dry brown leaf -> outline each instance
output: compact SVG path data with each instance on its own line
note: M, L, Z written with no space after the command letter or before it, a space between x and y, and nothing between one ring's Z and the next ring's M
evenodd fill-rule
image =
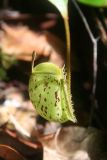
M99 130L95 128L90 127L88 128L76 126L71 126L67 127L63 127L59 128L55 134L51 135L48 136L48 135L41 138L41 143L43 144L44 152L44 160L54 160L55 158L58 160L102 160L100 159L106 160L107 158L107 133L103 131Z
M2 52L6 53L10 55L14 55L17 59L21 59L23 60L30 61L32 58L32 52L34 51L39 55L45 56L45 57L49 56L51 61L58 64L60 66L62 66L63 62L62 54L63 55L64 55L65 49L63 42L57 37L50 33L45 31L46 32L35 32L31 30L26 26L10 26L5 23L2 23L2 28L3 30L0 35L0 46L2 50Z
M9 131L11 130L4 129L2 130L1 128L0 133L0 145L5 145L9 146L13 148L19 152L23 155L27 157L27 156L29 157L33 155L37 154L37 153L42 151L42 147L40 142L35 140L35 141L34 143L23 139L16 136L18 135L14 132Z
M9 146L5 145L1 145L0 143L0 158L3 158L5 160L25 160L25 158L18 152L14 149Z

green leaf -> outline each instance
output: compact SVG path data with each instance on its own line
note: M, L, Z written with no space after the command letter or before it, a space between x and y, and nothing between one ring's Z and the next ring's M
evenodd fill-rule
M107 7L107 0L78 0L78 2L88 5L95 7Z
M67 4L68 6L68 0L47 0L50 2L54 5L55 5L57 9L58 9L61 14L63 18L67 18L68 16L68 9Z
M0 80L6 80L7 79L7 75L6 71L2 68L0 68Z
M5 54L7 53L0 52L0 61L2 65L5 69L9 69L12 65L16 64L17 61L16 61L15 57Z

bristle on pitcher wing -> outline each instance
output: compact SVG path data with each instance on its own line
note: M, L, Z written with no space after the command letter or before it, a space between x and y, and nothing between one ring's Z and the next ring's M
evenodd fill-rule
M67 83L67 75L65 65L64 65L62 69L62 73L64 78L61 80L62 86L62 100L65 99L64 102L66 103L63 104L62 102L63 110L65 111L66 115L68 117L68 121L69 120L75 123L76 121L77 123L77 120L75 116L74 111L72 99L72 95L71 95L69 90L68 92ZM71 78L71 75L70 76Z
M66 83L65 79L60 82L62 82L61 91L62 106L63 114L65 118L66 116L66 119L72 121L72 122L76 122L76 118L74 114L73 104L71 99L71 95L68 94Z

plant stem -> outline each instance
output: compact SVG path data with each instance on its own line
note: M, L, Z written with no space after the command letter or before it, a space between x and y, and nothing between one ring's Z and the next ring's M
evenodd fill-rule
M70 53L70 32L69 23L67 17L64 17L65 33L66 35L66 39L67 53L67 57L66 55L67 59L66 58L67 65L66 63L67 69L67 86L68 92L71 98L71 77L70 68L71 64L70 66L71 63L70 62L71 58Z
M71 98L71 60L70 45L71 47L70 42L70 29L69 25L68 16L65 17L63 17L64 21L65 30L66 38L66 49L67 47L66 52L66 59L67 73L67 80L66 78L67 82L67 89L68 99L67 97L68 101L68 107L70 115L70 120L72 116L72 121L75 122L77 122L75 115L73 113L74 111Z

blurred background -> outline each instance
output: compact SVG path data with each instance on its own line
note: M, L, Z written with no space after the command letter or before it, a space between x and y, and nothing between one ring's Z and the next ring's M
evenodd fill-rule
M77 123L75 124L68 122L62 125L58 123L48 122L38 115L35 110L29 99L28 88L29 78L31 73L32 54L34 50L38 56L35 61L35 65L41 62L49 61L54 63L61 67L66 63L66 40L63 20L60 14L56 8L46 0L38 0L40 1L32 0L1 0L0 3L0 140L0 144L5 144L6 146L10 146L17 150L23 156L28 159L35 159L35 157L42 159L43 154L41 141L41 137L45 137L43 141L47 143L47 134L51 140L58 128L69 127L83 127L84 129L88 127L93 127L97 129L106 131L107 127L107 102L106 98L107 88L106 82L107 82L107 20L107 8L98 8L80 4L79 5L84 14L95 37L99 37L98 46L98 57L97 61L98 65L98 74L96 84L95 100L97 105L93 108L92 97L93 75L93 45L85 26L77 10L71 0L69 0L68 10L69 8L69 22L71 34L71 87L72 97L74 104L75 114L77 118ZM6 158L3 154L3 152L0 152L0 157ZM7 148L4 147L5 153ZM62 131L61 134L63 136Z

